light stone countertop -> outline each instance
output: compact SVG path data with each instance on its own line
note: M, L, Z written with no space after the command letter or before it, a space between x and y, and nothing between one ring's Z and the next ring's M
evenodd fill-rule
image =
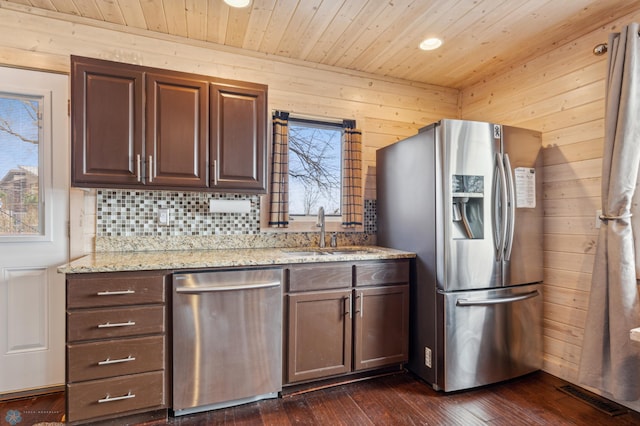
M255 266L283 265L288 264L342 261L376 260L410 258L415 258L414 253L376 246L346 246L344 247L320 249L315 247L243 249L198 250L153 251L139 252L98 252L79 258L59 267L57 272L69 274L81 273L162 270Z

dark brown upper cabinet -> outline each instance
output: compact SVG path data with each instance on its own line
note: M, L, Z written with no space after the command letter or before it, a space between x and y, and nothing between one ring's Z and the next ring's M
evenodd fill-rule
M82 187L125 188L184 189L206 191L266 193L267 129L267 86L256 84L87 58L72 56L72 185Z
M138 67L121 64L116 65L103 61L84 58L72 57L72 183L77 186L97 186L105 184L119 185L135 185L141 182L143 146L143 109L144 73Z
M208 82L163 74L147 73L146 78L146 183L153 186L203 188L207 187L207 123L208 101Z
M211 110L210 125L211 173L210 184L212 188L256 192L266 192L266 126L267 88L263 85L234 81L220 81L211 84Z

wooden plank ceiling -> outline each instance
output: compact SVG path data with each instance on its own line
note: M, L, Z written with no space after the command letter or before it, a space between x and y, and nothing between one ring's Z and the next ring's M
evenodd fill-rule
M221 0L0 0L0 6L91 24L101 21L121 26L157 32L274 55L402 79L455 88L463 88L508 67L550 50L640 8L640 0L253 0L249 8L239 9L230 8ZM444 39L443 47L427 53L418 49L419 42L430 35Z

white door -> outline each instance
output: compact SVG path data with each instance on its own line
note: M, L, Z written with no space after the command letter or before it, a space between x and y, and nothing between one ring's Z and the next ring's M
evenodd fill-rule
M68 261L68 202L69 160L68 75L57 74L0 67L0 394L16 392L63 384L65 379L64 333L65 327L65 292L64 275L56 273L56 267Z

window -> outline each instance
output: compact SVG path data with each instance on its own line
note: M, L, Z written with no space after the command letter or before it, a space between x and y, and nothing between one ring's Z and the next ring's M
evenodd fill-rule
M297 117L290 117L288 112L275 111L273 117L273 130L270 184L268 207L263 209L262 224L271 228L282 228L294 231L312 231L316 229L316 216L320 207L324 208L327 230L336 231L361 229L363 208L362 193L362 183L361 132L355 126L355 120L344 120L338 123L326 121L302 119Z
M41 201L42 197L42 187L39 176L39 168L42 155L42 125L41 121L42 113L42 99L30 96L9 94L0 92L0 162L0 236L35 235L43 234Z
M342 175L341 171L342 157L342 124L335 124L323 122L290 118L289 123L289 142L288 146L289 154L289 212L291 220L298 220L303 216L315 216L319 208L323 207L327 216L341 216L341 201Z

